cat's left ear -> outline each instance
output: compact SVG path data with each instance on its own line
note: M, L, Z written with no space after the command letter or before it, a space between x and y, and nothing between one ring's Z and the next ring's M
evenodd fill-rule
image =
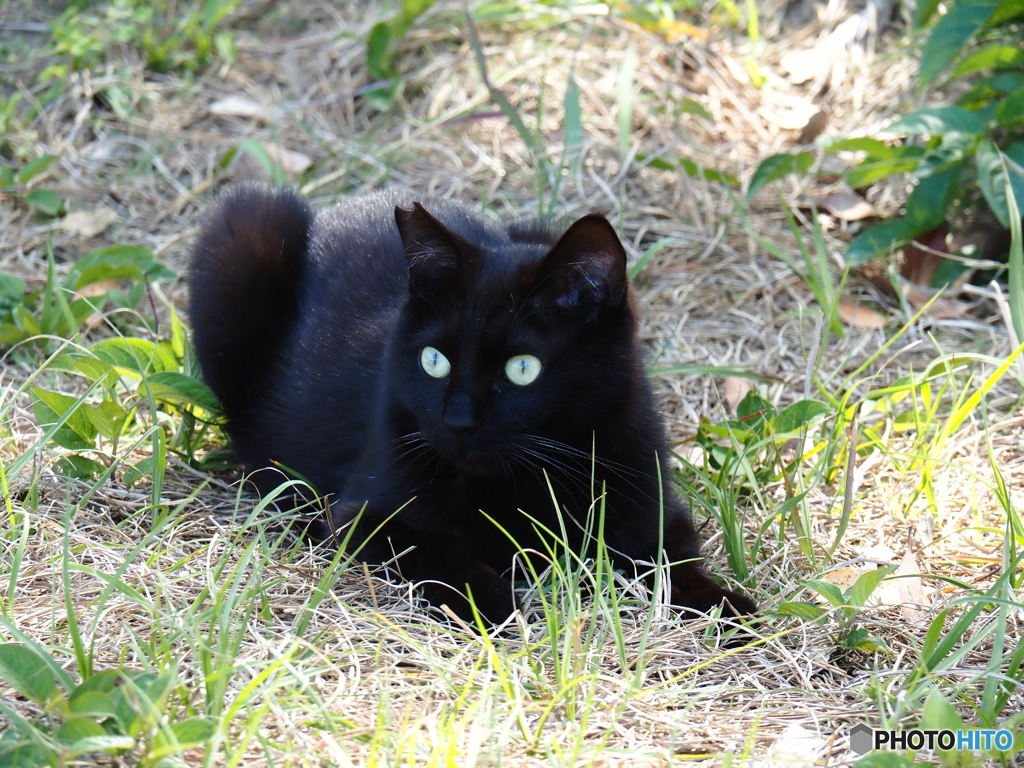
M625 251L612 225L601 214L590 214L574 222L545 257L540 268L538 292L545 302L563 310L592 310L619 306L625 299L627 284Z

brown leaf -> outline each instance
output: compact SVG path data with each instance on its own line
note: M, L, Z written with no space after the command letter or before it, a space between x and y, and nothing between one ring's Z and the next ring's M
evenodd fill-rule
M828 124L829 118L828 114L824 110L820 110L809 118L802 130L798 139L798 143L802 145L812 143L817 137L823 133Z
M932 603L932 599L926 590L920 577L921 569L912 551L908 550L902 559L893 575L880 584L874 594L882 605L902 606L903 619L911 624L918 624L927 613L929 607Z
M848 221L855 221L879 215L872 205L851 189L847 187L843 187L834 192L813 198L814 205L820 209L824 209L841 220Z
M842 321L848 325L859 328L868 329L875 329L884 327L888 320L875 310L855 299L844 294L839 300L838 313Z
M961 318L967 316L971 309L971 304L953 298L943 297L936 298L929 306L928 303L936 293L942 293L942 288L938 291L927 289L908 280L901 278L901 288L907 300L916 311L927 305L926 315L936 319L946 319Z
M94 237L101 233L112 223L117 220L118 216L117 212L108 206L102 206L92 211L75 211L68 214L60 221L59 228L74 235L78 235L86 239Z
M844 591L848 589L854 585L860 576L869 571L874 569L874 566L848 566L839 568L822 575L821 580L834 585Z
M730 411L735 414L738 405L750 390L754 388L754 383L750 379L734 376L726 376L724 382L724 399Z
M930 286L936 270L943 260L943 255L949 253L947 245L948 226L943 224L938 227L915 236L904 248L904 257L901 273L904 278L923 286Z
M311 158L307 155L270 144L261 144L270 159L279 165L289 177L295 177L309 168L312 163ZM239 153L231 167L231 172L236 179L249 179L266 181L269 177L266 168L255 158L247 152Z
M211 103L208 109L213 115L241 117L270 121L278 115L278 111L268 104L262 104L242 96L229 96Z

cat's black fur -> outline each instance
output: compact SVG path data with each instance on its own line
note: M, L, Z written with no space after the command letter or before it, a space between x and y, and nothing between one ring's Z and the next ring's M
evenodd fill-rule
M472 615L462 593L468 587L484 617L501 622L517 607L508 574L519 547L543 551L533 519L555 533L562 530L551 496L556 497L574 550L591 549L583 527L596 490L606 489L604 535L619 565L633 567L631 559L656 560L659 537L658 463L668 476L666 437L646 378L626 274L626 255L611 225L600 215L584 216L559 237L536 225L502 225L453 202L389 191L350 200L316 215L293 192L252 185L226 193L207 217L192 262L190 307L196 350L208 383L223 402L236 455L249 471L275 464L293 470L330 498L334 529L343 529L366 504L351 542L360 542L381 525L359 557L375 564L405 552L397 566L435 604L446 603L464 618ZM664 546L675 565L671 570L672 603L704 612L726 600L738 614L755 611L752 601L711 581L699 566L699 542L684 505L666 481L663 494ZM503 370L507 360L525 353L542 361L540 377L526 386L513 385ZM441 379L427 375L419 358L428 345L450 360L450 373Z

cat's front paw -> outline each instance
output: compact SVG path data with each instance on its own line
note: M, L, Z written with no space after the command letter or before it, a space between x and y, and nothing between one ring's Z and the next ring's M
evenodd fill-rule
M755 614L758 609L756 603L744 595L725 589L712 580L696 567L680 567L673 568L671 596L673 605L695 612L706 614L720 605L723 609L722 615L738 617Z
M519 607L512 583L498 574L490 567L481 564L472 569L472 573L464 574L464 581L460 590L445 583L437 582L427 582L420 584L421 593L433 604L439 607L445 605L462 620L471 625L475 624L476 618L473 608L490 624L498 625L506 621Z

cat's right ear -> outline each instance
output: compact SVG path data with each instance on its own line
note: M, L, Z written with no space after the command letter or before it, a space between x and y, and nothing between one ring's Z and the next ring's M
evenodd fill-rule
M457 279L461 276L465 277L475 259L475 249L469 241L447 228L435 218L418 202L414 202L411 211L398 206L395 210L395 220L409 262L410 292L414 294L430 294L438 291L466 281Z

